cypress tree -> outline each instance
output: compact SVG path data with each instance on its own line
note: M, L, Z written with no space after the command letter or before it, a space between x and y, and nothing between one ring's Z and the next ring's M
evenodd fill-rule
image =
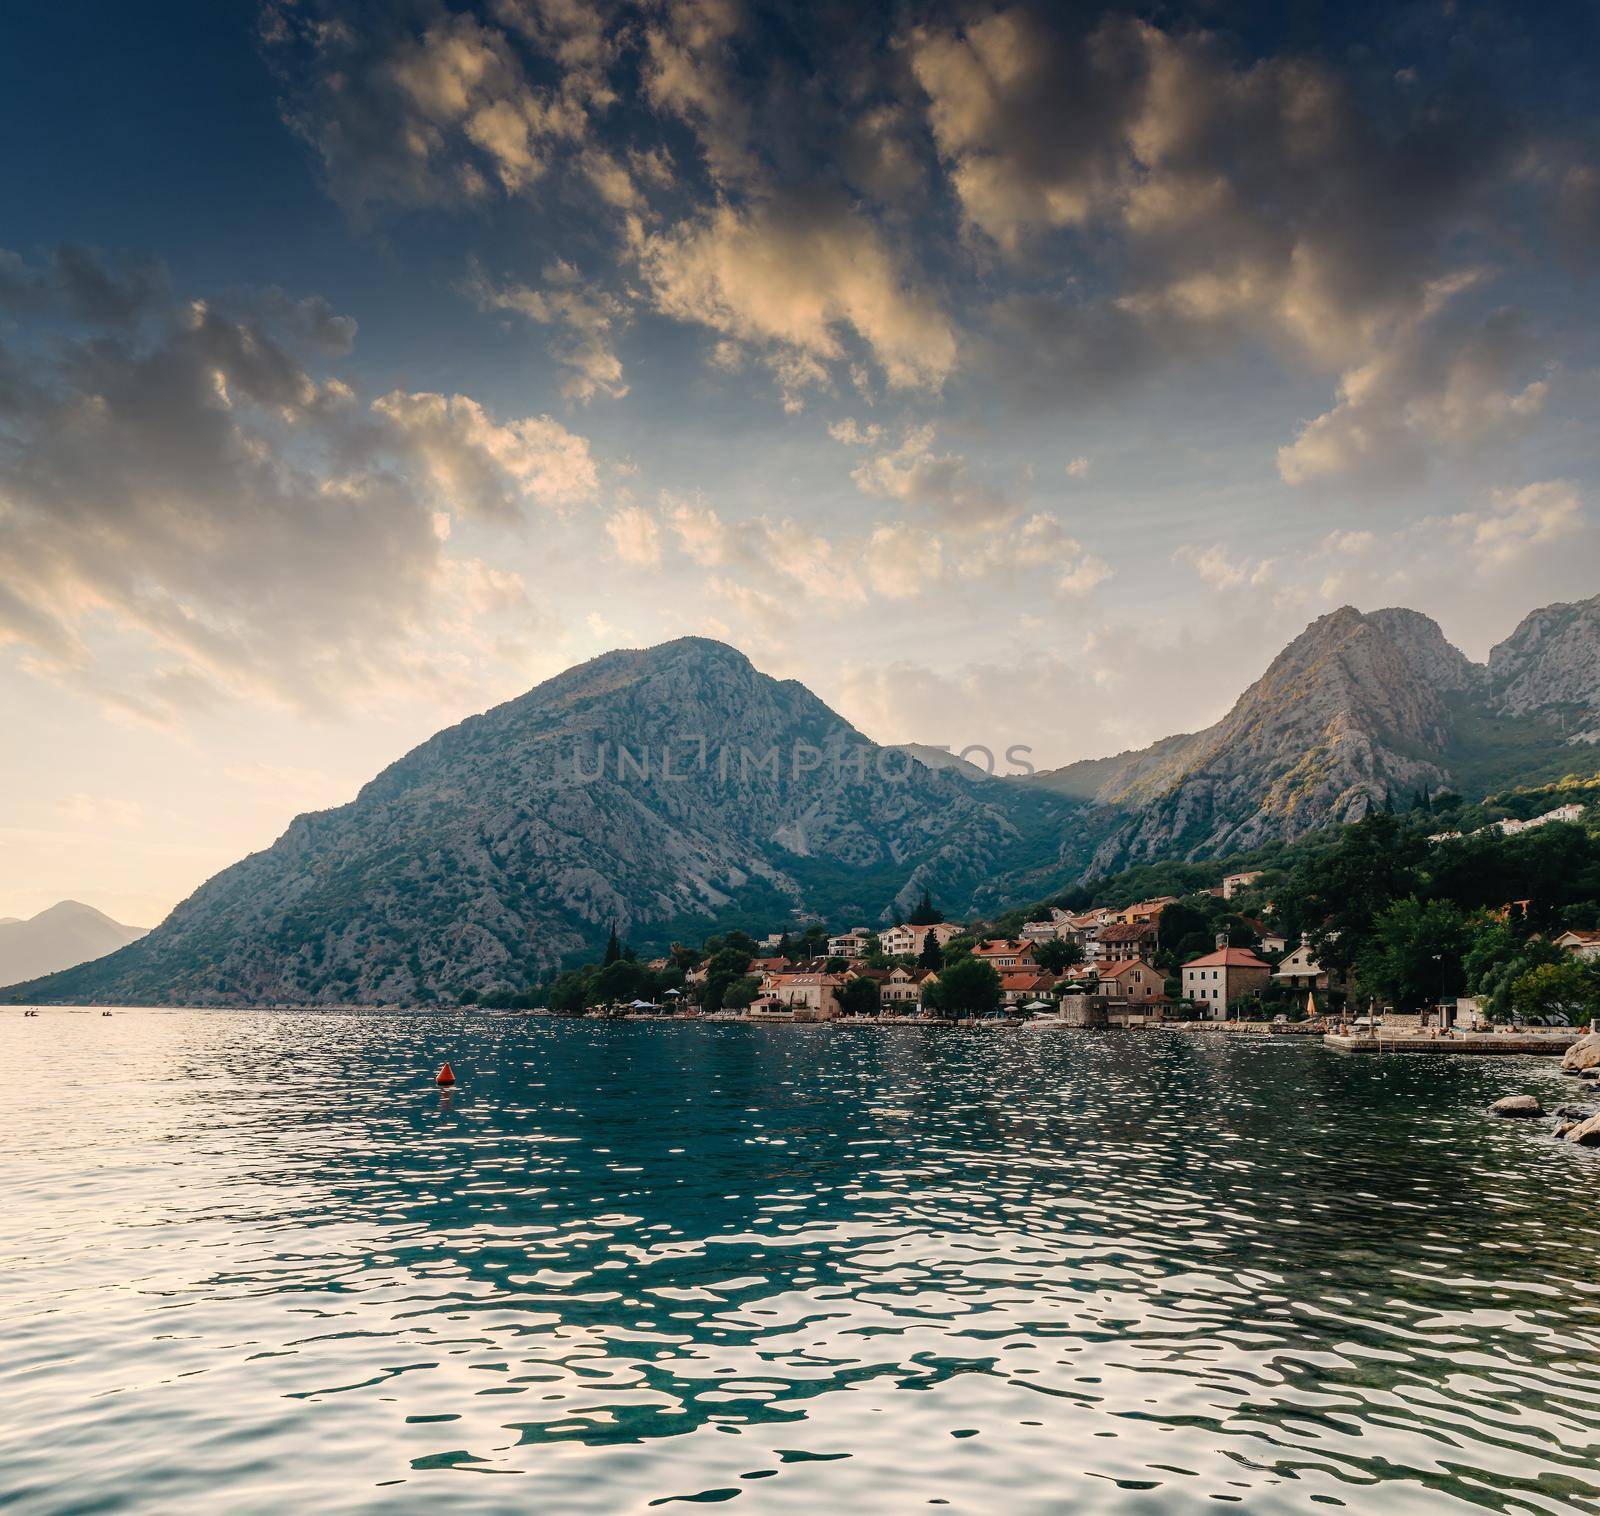
M621 957L621 948L614 924L610 932L604 954L603 965L608 966L618 961Z

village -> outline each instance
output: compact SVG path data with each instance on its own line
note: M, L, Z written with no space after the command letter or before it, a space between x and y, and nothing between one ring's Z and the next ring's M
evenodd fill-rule
M686 967L683 988L666 990L659 1003L636 1000L590 1011L643 1018L666 1014L702 1015L724 1021L816 1023L850 1018L888 1024L972 1021L1040 1026L1131 1028L1173 1023L1271 1027L1278 1031L1355 1032L1382 1027L1391 1035L1483 1031L1488 1026L1475 997L1461 996L1423 1008L1352 1007L1346 976L1322 966L1308 941L1289 942L1282 933L1250 915L1237 917L1254 935L1248 946L1231 942L1227 932L1217 934L1211 949L1174 962L1162 942L1162 915L1180 904L1178 896L1160 896L1120 907L1098 906L1075 912L1056 907L1009 939L974 935L972 927L942 920L901 924L876 932L862 925L825 937L802 937L798 948L785 933L772 933L757 943L740 976L705 1008L717 961L714 956ZM1583 964L1600 963L1600 930L1570 929L1551 943ZM1208 893L1230 903L1257 883L1260 870L1228 874ZM675 960L661 956L643 967L670 974ZM971 981L952 994L940 992L959 979ZM972 973L963 964L983 965L990 974Z

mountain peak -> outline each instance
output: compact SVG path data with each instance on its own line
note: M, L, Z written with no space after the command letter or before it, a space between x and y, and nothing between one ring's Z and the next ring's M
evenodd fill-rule
M1527 615L1509 637L1490 650L1489 669L1500 710L1509 715L1543 714L1575 719L1579 724L1600 720L1600 594L1584 600L1543 606Z
M66 969L106 955L144 936L146 929L123 926L100 911L81 902L66 899L42 911L29 919L0 923L0 985L7 985Z

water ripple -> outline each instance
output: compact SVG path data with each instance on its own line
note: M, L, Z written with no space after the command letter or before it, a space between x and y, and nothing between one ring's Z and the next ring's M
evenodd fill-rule
M1509 1090L1569 1094L1552 1066L1531 1060L1341 1059L1305 1045L1156 1033L981 1036L899 1029L607 1026L492 1017L61 1011L0 1020L14 1090L0 1250L0 1504L26 1512L396 1507L598 1513L730 1502L740 1511L876 1510L1163 1512L1223 1502L1263 1511L1600 1511L1600 1439L1591 1410L1600 1349L1600 1237L1593 1224L1597 1156L1552 1143L1543 1126L1486 1121L1483 1107ZM464 1083L441 1097L428 1076L448 1056Z

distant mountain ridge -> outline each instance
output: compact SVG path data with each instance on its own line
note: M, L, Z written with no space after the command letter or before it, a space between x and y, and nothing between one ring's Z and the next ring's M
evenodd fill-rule
M1532 612L1481 666L1468 661L1429 618L1405 609L1336 609L1298 635L1214 727L1026 778L995 778L936 749L875 745L799 683L761 675L737 649L699 637L601 656L431 738L374 778L348 806L296 818L278 842L209 880L147 937L100 960L6 992L10 998L228 1003L405 1001L524 985L599 944L611 927L644 950L731 924L776 926L809 918L887 924L927 889L951 917L993 911L1047 894L1075 878L1161 858L1218 856L1363 816L1392 796L1542 781L1600 758L1580 737L1600 727L1600 598Z
M10 918L0 922L0 983L12 983L51 974L103 956L144 936L149 929L124 925L92 907L70 900L57 903L29 919Z

